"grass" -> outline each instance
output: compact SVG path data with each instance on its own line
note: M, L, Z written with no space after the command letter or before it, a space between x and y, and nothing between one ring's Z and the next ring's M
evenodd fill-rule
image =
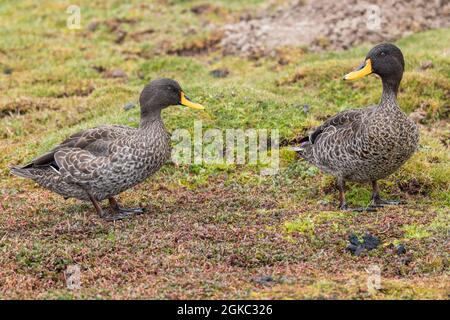
M208 107L203 113L175 107L165 109L163 116L169 131L182 128L192 132L194 120L201 120L204 128L278 128L281 141L292 141L340 110L376 103L381 93L380 83L374 76L349 84L341 81L342 75L359 65L371 45L357 47L345 52L309 53L303 48L280 48L275 55L254 60L220 54L220 50L211 50L217 38L216 28L264 5L263 1L216 1L205 14L197 15L191 9L205 3L201 1L155 1L147 5L80 1L82 30L70 30L65 27L69 2L42 2L39 6L29 0L18 3L8 0L0 5L0 200L0 298L49 298L53 299L100 298L293 298L448 299L448 248L450 176L448 141L449 134L450 30L435 30L414 34L397 42L404 52L407 64L399 98L400 105L407 113L422 110L420 151L398 172L381 183L384 193L407 200L407 205L382 209L375 213L343 213L336 210L336 195L333 179L294 157L286 148L281 150L281 169L277 176L262 176L255 165L167 165L144 183L122 194L119 199L126 206L146 206L150 213L126 221L107 223L98 218L89 204L62 198L38 187L34 183L10 176L7 165L27 162L74 132L100 124L114 123L138 126L139 108L123 111L126 102L136 102L141 89L149 80L162 76L176 78L192 98ZM365 235L368 231L381 239L381 246L358 257L350 255L345 249L349 234ZM354 205L366 205L370 196L367 185L349 185L348 199ZM74 264L81 267L81 290L71 290L66 287L64 270ZM381 267L382 287L375 293L367 291L367 268L372 265ZM231 73L225 78L214 78L209 71L224 67ZM108 78L108 70L123 69L128 78ZM270 275L275 281L262 285L254 278ZM397 255L394 248L401 243L407 247L406 255ZM433 67L422 71L420 64L426 60L432 61ZM119 30L128 32L126 38L118 42ZM94 31L87 30L91 21L98 24ZM305 104L311 106L308 114L302 111Z

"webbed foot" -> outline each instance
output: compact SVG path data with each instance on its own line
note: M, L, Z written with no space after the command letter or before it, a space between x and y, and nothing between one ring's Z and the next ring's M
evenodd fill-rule
M387 200L380 198L374 198L373 200L372 198L372 202L371 206L376 207L383 207L389 205L399 205L404 204L407 202L400 200Z
M349 207L345 204L338 207L341 211L356 212L376 212L377 210L376 208L372 206L364 207L357 207L355 208Z
M373 190L372 195L372 199L371 206L374 207L383 207L389 205L399 205L407 203L405 201L397 200L386 200L381 198L380 194L380 190L377 181L372 181L372 186Z
M107 221L114 221L121 220L133 217L133 216L145 213L145 209L143 208L127 208L129 209L121 208L117 208L119 209L111 210L104 210L102 216L100 217Z

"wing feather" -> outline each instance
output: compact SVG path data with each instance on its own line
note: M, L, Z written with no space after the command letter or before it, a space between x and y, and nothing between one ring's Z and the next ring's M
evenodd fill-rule
M53 149L50 151L36 158L29 164L27 166L31 167L52 165L55 161L55 153L61 150L69 148L75 148L88 151L93 155L99 155L107 156L110 144L116 139L128 133L129 131L134 129L130 127L119 125L106 125L78 132L70 136Z
M81 185L86 184L90 184L93 180L101 175L100 172L103 168L107 168L110 164L110 160L109 157L101 156L96 156L89 151L78 148L64 148L57 151L54 156L56 162L60 168L61 175L69 182L74 182Z
M360 109L352 109L343 111L328 119L321 125L314 130L310 135L305 137L300 140L300 142L309 142L313 144L319 139L322 134L331 134L337 131L346 132L345 136L355 133L359 132L363 123L362 119L366 116L365 115L371 112L375 106L371 106L366 108Z

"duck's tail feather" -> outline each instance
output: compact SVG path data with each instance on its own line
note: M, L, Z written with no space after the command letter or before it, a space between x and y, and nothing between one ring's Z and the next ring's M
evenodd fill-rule
M311 143L311 138L310 136L306 136L304 137L300 140L299 141L299 142L301 145L305 143Z
M309 137L306 137L301 140L300 141L300 146L291 146L287 149L296 152L298 157L303 158L304 158L308 148L311 144L309 141Z
M289 147L288 150L293 151L298 153L304 151L304 150L305 149L300 146L292 146L294 147Z
M21 167L15 166L11 166L10 168L10 172L14 175L25 178L33 179L36 176L27 168L28 166Z

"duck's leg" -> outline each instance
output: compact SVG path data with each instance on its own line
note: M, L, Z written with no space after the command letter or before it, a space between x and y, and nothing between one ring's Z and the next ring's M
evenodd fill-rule
M103 210L98 202L95 197L88 192L87 193L87 194L94 207L95 208L97 213L100 216L98 217L104 218L105 214L104 214Z
M380 193L379 185L378 185L377 181L372 181L372 186L373 190L372 195L372 206L375 207L382 207L386 205L395 205L404 204L404 201L398 200L386 200L381 198Z
M354 211L358 212L371 211L371 212L376 211L376 209L372 207L362 207L354 208L348 207L348 206L345 199L345 183L344 179L338 177L337 181L337 185L339 192L339 199L340 203L339 205L339 209L343 211Z
M88 196L92 203L98 215L102 218L108 221L114 221L119 220L130 217L136 214L140 214L144 212L144 210L140 208L132 209L124 209L119 206L116 200L112 197L109 198L110 208L107 213L102 209L99 203L95 197L87 191Z
M347 210L348 207L346 203L345 194L345 182L343 179L339 178L338 178L337 182L337 186L339 191L339 209L343 210Z
M112 213L111 215L105 216L105 220L112 221L119 220L130 217L134 215L145 213L143 208L128 208L130 209L121 208L118 203L115 199L114 197L109 197L110 210Z

